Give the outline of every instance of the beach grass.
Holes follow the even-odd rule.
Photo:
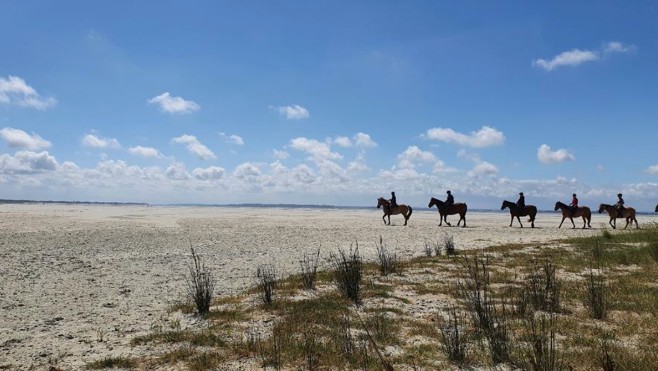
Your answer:
[[[271,305],[259,305],[259,289],[249,290],[242,295],[222,297],[213,301],[203,327],[153,333],[132,338],[132,345],[162,348],[161,353],[136,359],[108,359],[89,364],[88,368],[112,367],[124,363],[126,368],[141,368],[156,365],[201,369],[240,363],[256,368],[293,369],[385,369],[389,368],[434,369],[465,367],[490,368],[499,363],[532,369],[600,369],[614,365],[614,369],[658,369],[658,323],[655,319],[658,312],[658,225],[648,225],[639,230],[617,231],[592,237],[564,239],[547,244],[511,244],[476,250],[460,250],[456,256],[427,254],[428,246],[418,246],[418,257],[405,261],[403,274],[382,274],[381,261],[363,262],[360,274],[349,271],[338,278],[331,271],[318,271],[312,289],[300,279],[303,273],[279,279],[280,290]],[[488,295],[480,310],[493,314],[488,323],[479,321],[471,300],[484,289]],[[346,267],[345,261],[360,261],[357,254],[333,254],[337,266]],[[170,309],[186,316],[196,316],[188,305],[177,304]],[[592,315],[592,301],[605,308],[605,316]],[[360,281],[343,283],[342,294],[336,281],[341,277]],[[358,285],[357,298],[344,285]],[[471,287],[470,294],[465,294],[464,287]],[[492,347],[497,340],[499,348]]]

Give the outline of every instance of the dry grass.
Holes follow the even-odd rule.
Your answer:
[[[658,226],[652,226],[639,230],[556,242],[553,246],[507,245],[487,249],[486,268],[474,263],[482,253],[463,250],[458,257],[422,256],[406,261],[404,275],[381,276],[380,266],[372,262],[361,265],[358,302],[335,288],[335,271],[318,271],[316,280],[317,290],[303,290],[298,276],[280,280],[281,291],[271,306],[258,306],[258,289],[239,296],[215,301],[204,321],[204,328],[154,333],[132,339],[133,345],[162,348],[161,355],[143,359],[115,360],[133,365],[168,365],[175,368],[200,369],[239,363],[257,367],[292,369],[382,369],[390,365],[397,369],[492,368],[500,361],[512,368],[525,367],[539,369],[658,369],[658,354],[654,351],[658,345],[658,267],[655,244],[658,239]],[[479,291],[486,289],[489,310],[494,310],[494,328],[505,324],[506,355],[493,355],[490,342],[500,333],[486,336],[485,326],[473,320],[463,293],[455,288],[457,281],[473,282],[480,279]],[[605,278],[608,314],[603,320],[592,318],[582,299],[586,296],[589,269],[592,265],[602,267],[597,272]],[[519,292],[523,287],[534,292],[536,302],[528,305],[529,310],[517,311]],[[462,348],[452,336],[456,328],[474,335],[468,348]],[[541,317],[550,312],[549,322],[528,321],[532,312]],[[352,260],[350,254],[334,256],[339,265]],[[175,306],[170,309],[190,313],[189,306]],[[443,341],[452,341],[452,355]],[[455,318],[452,308],[466,317]]]

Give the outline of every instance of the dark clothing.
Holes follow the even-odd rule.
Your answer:
[[[622,197],[618,197],[618,202],[616,204],[617,208],[622,208],[624,204],[624,201]]]
[[[522,196],[520,196],[517,202],[517,206],[521,209],[524,209],[525,207],[525,198],[522,194]]]
[[[392,195],[392,198],[390,200],[390,207],[393,208],[399,206],[397,205],[396,196],[394,195]]]
[[[452,194],[449,194],[445,202],[445,206],[448,207],[454,204],[454,198]]]

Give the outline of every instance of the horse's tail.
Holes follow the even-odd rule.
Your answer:
[[[408,206],[409,212],[407,216],[407,220],[411,215],[413,210],[411,206]]]

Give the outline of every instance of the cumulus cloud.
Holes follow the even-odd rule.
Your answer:
[[[218,133],[222,139],[226,142],[241,146],[245,144],[243,138],[237,135],[228,135],[222,132]]]
[[[645,171],[646,172],[650,174],[658,174],[658,164],[654,164],[656,165],[649,166]]]
[[[261,175],[260,169],[255,165],[251,163],[244,163],[237,166],[233,173],[234,176],[239,179],[244,180],[248,179],[252,179]]]
[[[274,157],[279,160],[284,160],[288,158],[289,157],[289,153],[285,151],[281,150],[274,149],[272,152]]]
[[[352,146],[352,142],[348,137],[340,136],[335,138],[334,138],[332,142],[337,145],[341,147],[347,148]]]
[[[4,154],[0,156],[0,173],[31,173],[45,171],[51,171],[56,170],[58,164],[55,158],[46,151],[39,152],[39,153],[31,151],[19,151],[14,155]]]
[[[292,169],[291,174],[292,172],[292,178],[299,183],[308,184],[315,182],[316,176],[311,168],[304,164],[301,164]]]
[[[160,109],[165,112],[174,114],[179,113],[189,113],[197,111],[201,108],[196,102],[186,100],[181,97],[175,97],[171,96],[169,92],[164,93],[152,98],[147,101],[150,104],[158,105]]]
[[[208,148],[200,142],[198,140],[195,136],[191,135],[184,134],[184,135],[172,139],[172,142],[181,144],[185,144],[188,151],[203,160],[217,159],[216,158],[215,154]]]
[[[290,143],[290,147],[296,150],[308,153],[310,155],[315,159],[323,159],[334,160],[341,159],[343,156],[336,152],[332,152],[329,144],[324,142],[320,142],[314,139],[310,139],[303,137],[299,137],[291,140]]]
[[[9,104],[32,108],[39,110],[45,110],[56,105],[57,101],[51,97],[41,97],[39,93],[25,82],[22,78],[10,75],[8,78],[0,77],[0,103]]]
[[[543,143],[538,149],[537,154],[538,159],[543,163],[548,164],[558,163],[575,160],[575,156],[565,149],[561,149],[554,151],[551,148],[551,147]]]
[[[169,179],[174,180],[186,180],[190,178],[190,176],[185,167],[182,163],[177,162],[172,164],[165,170],[165,174]]]
[[[399,168],[414,168],[417,162],[429,163],[437,161],[435,155],[428,151],[423,151],[416,146],[409,146],[405,151],[401,153],[397,156],[398,164]]]
[[[152,147],[147,147],[139,146],[140,145],[133,147],[128,150],[131,154],[147,158],[162,158],[163,156],[158,150]]]
[[[81,142],[83,146],[94,148],[120,148],[121,146],[117,139],[111,138],[106,138],[100,137],[94,134],[88,134],[83,137]]]
[[[373,141],[370,135],[360,132],[354,136],[354,141],[356,145],[357,146],[367,148],[372,148],[377,147],[377,143]]]
[[[473,169],[468,172],[468,175],[472,177],[486,176],[490,176],[497,175],[499,171],[496,166],[486,161],[482,161],[476,165]]]
[[[22,130],[13,128],[6,127],[0,130],[0,137],[2,137],[11,148],[19,148],[31,150],[37,150],[51,147],[51,143],[38,135],[33,133],[31,135]]]
[[[310,117],[309,111],[305,108],[299,105],[294,104],[292,105],[276,107],[276,110],[283,116],[287,119],[291,120],[295,120],[306,119]]]
[[[222,167],[211,166],[207,168],[195,168],[192,173],[194,177],[200,180],[216,180],[221,179],[224,175],[226,171]]]
[[[454,131],[453,129],[447,128],[430,128],[425,135],[428,139],[442,141],[448,143],[456,143],[462,145],[479,148],[501,145],[505,142],[505,137],[503,133],[493,128],[486,126],[484,126],[477,131],[472,132],[468,135]]]

